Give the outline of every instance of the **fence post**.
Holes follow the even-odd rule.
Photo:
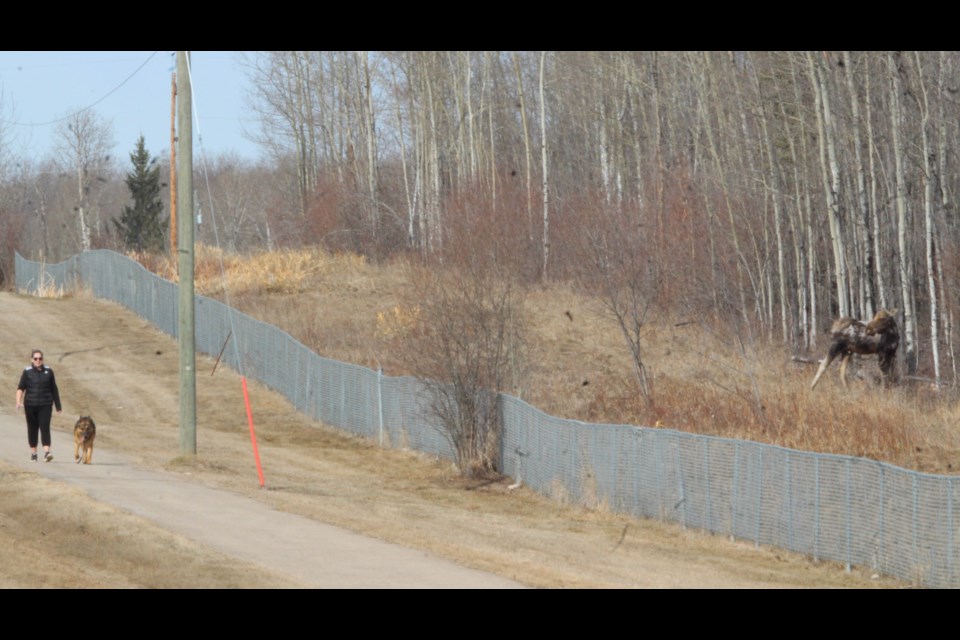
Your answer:
[[[953,564],[954,530],[953,521],[953,510],[952,506],[953,498],[953,476],[947,479],[947,492],[948,496],[947,503],[947,529],[948,535],[947,558],[947,573],[948,577],[947,584],[955,584]]]
[[[874,566],[874,570],[880,570],[881,558],[884,552],[885,534],[885,466],[881,464],[880,468],[879,509],[879,526],[877,548],[875,554],[876,556]]]
[[[851,499],[851,470],[850,472],[851,462],[849,458],[845,460],[845,489],[846,511],[846,571],[849,573],[852,569],[852,562],[851,558],[852,550],[852,519],[851,512],[852,508]]]
[[[384,445],[384,431],[383,408],[382,385],[382,381],[383,377],[382,372],[382,367],[378,366],[377,373],[377,391],[378,413],[379,445],[382,449]]]
[[[756,523],[755,532],[755,547],[759,550],[760,544],[761,516],[762,508],[763,478],[763,457],[764,449],[760,448],[758,456],[759,458],[758,462],[757,487]]]
[[[787,543],[789,549],[795,550],[794,539],[794,518],[792,494],[791,481],[791,458],[789,454],[785,454],[786,458],[784,466],[784,499],[786,503],[787,521]]]
[[[680,495],[679,500],[681,524],[685,530],[687,526],[686,507],[686,501],[685,488],[683,478],[683,468],[682,459],[680,455],[680,436],[675,434],[673,438],[676,470],[679,486],[679,491]]]
[[[815,563],[819,561],[819,548],[821,528],[820,523],[820,457],[815,457],[815,476],[814,480],[815,488],[815,521],[814,559]]]
[[[911,520],[912,532],[912,548],[913,564],[915,568],[919,566],[918,549],[918,534],[917,529],[918,509],[918,496],[917,475],[912,475],[912,516]]]
[[[739,470],[741,450],[741,445],[738,440],[735,444],[733,467],[733,485],[731,493],[731,526],[729,534],[730,541],[734,541],[737,530],[737,516],[739,509]]]
[[[707,511],[706,517],[707,523],[707,529],[712,533],[717,533],[713,521],[713,512],[712,503],[713,501],[709,459],[710,455],[710,440],[706,438],[700,438],[703,455],[705,495]]]

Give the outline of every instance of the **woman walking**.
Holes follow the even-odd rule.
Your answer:
[[[54,460],[50,450],[51,443],[50,424],[54,405],[58,414],[62,411],[60,397],[53,370],[43,364],[43,352],[35,348],[32,352],[32,362],[23,371],[17,388],[16,399],[17,409],[23,408],[25,413],[28,433],[28,442],[31,452],[31,461],[37,461],[38,457],[37,451],[38,439],[42,442],[45,462]]]

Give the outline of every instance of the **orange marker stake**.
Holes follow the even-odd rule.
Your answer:
[[[243,392],[249,427],[251,440],[259,479],[260,487],[264,488],[265,484],[255,434],[253,418],[249,398],[246,379],[243,375],[241,378],[242,382]]]

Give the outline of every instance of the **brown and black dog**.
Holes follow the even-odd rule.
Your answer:
[[[75,460],[78,465],[82,461],[86,464],[90,464],[91,460],[96,432],[96,425],[90,416],[81,416],[75,424],[74,431]]]

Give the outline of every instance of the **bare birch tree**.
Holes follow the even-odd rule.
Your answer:
[[[945,100],[937,100],[938,115],[937,120],[938,144],[937,158],[938,162],[937,181],[939,192],[939,210],[942,215],[937,222],[943,230],[943,234],[937,233],[934,238],[938,279],[943,302],[942,308],[944,331],[944,335],[951,366],[953,383],[957,385],[958,375],[954,328],[953,305],[954,299],[951,288],[946,285],[943,247],[951,244],[948,230],[950,226],[948,219],[953,206],[948,186],[947,171],[948,142],[949,136]],[[948,80],[953,80],[952,75],[954,68],[952,57],[942,50],[939,54],[939,70],[937,86],[942,92]]]
[[[869,209],[867,199],[866,180],[862,155],[860,100],[854,80],[854,65],[849,52],[845,50],[842,54],[844,63],[845,78],[851,106],[851,130],[854,155],[853,167],[856,178],[855,198],[856,214],[855,218],[858,235],[857,245],[862,251],[863,256],[857,265],[857,276],[859,287],[864,293],[861,307],[859,311],[859,317],[873,317],[875,309],[873,240],[869,218]]]
[[[769,175],[765,182],[769,184],[770,196],[774,213],[774,226],[776,241],[778,292],[782,338],[785,343],[789,340],[789,320],[787,284],[784,232],[784,215],[783,190],[777,158],[769,128],[767,110],[773,106],[765,104],[755,58],[750,65],[756,91],[758,115],[763,146],[765,153]]]
[[[820,150],[820,160],[826,203],[836,274],[835,291],[837,298],[839,316],[847,316],[851,315],[849,297],[849,283],[846,259],[845,237],[840,210],[839,198],[840,184],[840,173],[835,144],[833,115],[822,62],[814,52],[806,52],[815,94]]]
[[[542,249],[543,253],[542,278],[546,280],[548,272],[550,246],[549,225],[550,218],[549,213],[549,187],[547,134],[546,115],[546,62],[547,52],[543,51],[540,56],[539,75],[540,119],[542,180],[542,208],[543,236]]]
[[[110,161],[109,152],[114,143],[112,125],[97,115],[94,111],[88,109],[73,113],[62,120],[56,129],[57,147],[61,162],[76,174],[76,195],[77,229],[79,237],[79,248],[84,251],[91,250],[91,223],[89,207],[91,192]]]
[[[530,130],[527,119],[527,110],[522,73],[518,54],[514,51],[512,59],[517,84],[518,106],[522,130],[525,184],[528,227],[531,241],[533,240],[533,230],[532,226],[533,214],[532,189],[532,155]]]
[[[914,51],[914,61],[920,92],[918,100],[921,117],[920,127],[923,159],[921,166],[921,179],[923,188],[924,232],[928,295],[931,349],[935,384],[939,387],[941,380],[939,349],[939,331],[938,298],[936,283],[936,270],[934,260],[934,227],[933,218],[934,194],[932,152],[928,134],[930,115],[929,95],[920,53]]]
[[[900,54],[887,53],[891,117],[891,142],[895,165],[895,188],[894,199],[896,204],[897,218],[899,279],[904,316],[905,342],[905,358],[908,374],[915,374],[917,362],[916,345],[917,340],[916,317],[912,287],[913,279],[913,253],[908,240],[908,233],[910,229],[906,188],[906,176],[904,162],[905,153],[902,138],[902,116],[900,68],[901,60]]]

